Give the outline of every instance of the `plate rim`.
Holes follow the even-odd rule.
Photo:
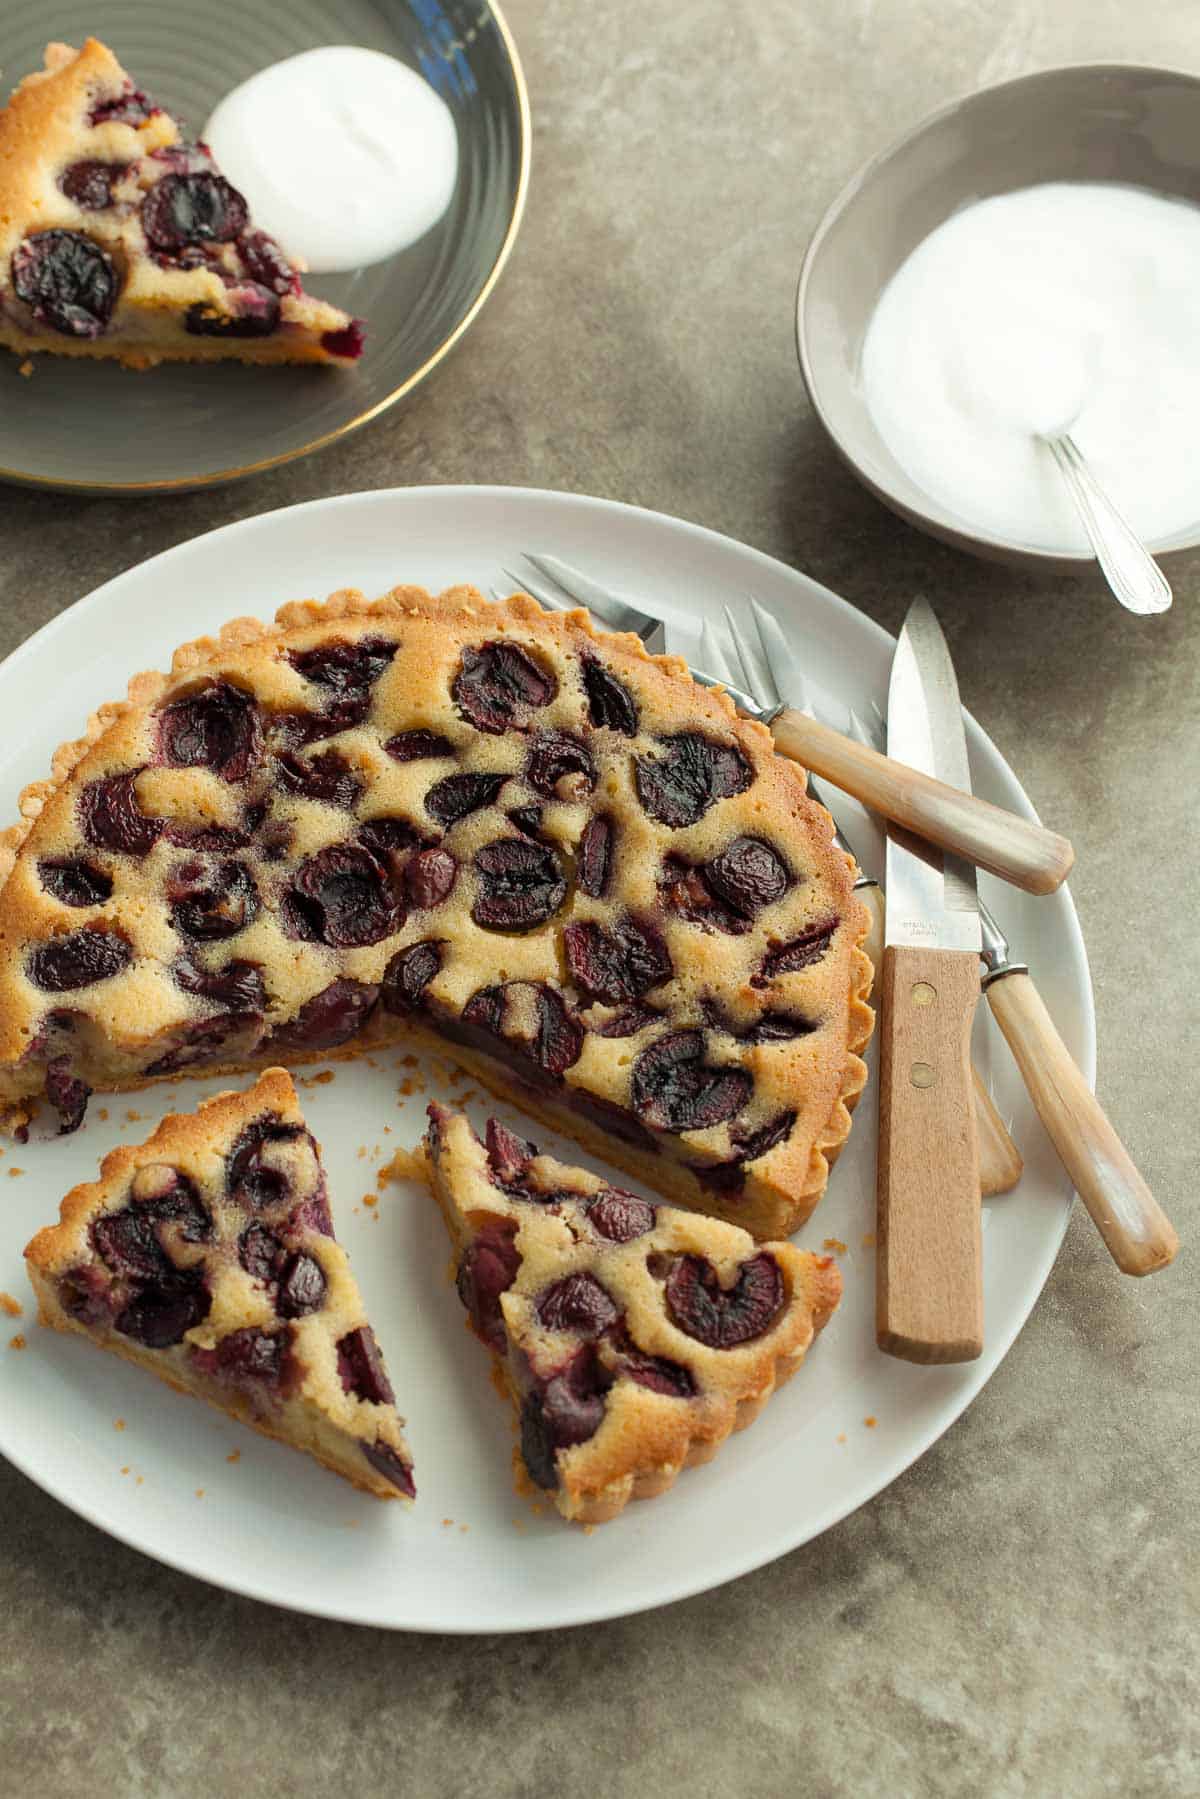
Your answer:
[[[140,496],[145,494],[200,491],[263,473],[317,453],[373,421],[416,388],[444,360],[470,328],[493,293],[512,254],[524,217],[532,163],[532,117],[527,80],[513,33],[498,0],[487,0],[487,8],[494,20],[512,72],[517,103],[519,160],[517,184],[506,231],[491,267],[465,314],[432,353],[400,384],[352,418],[309,441],[245,465],[233,465],[203,474],[134,482],[111,482],[61,479],[0,465],[0,481],[33,490],[85,495]]]
[[[80,1495],[52,1470],[33,1467],[29,1458],[2,1445],[0,1454],[49,1496],[115,1540],[158,1563],[222,1590],[291,1612],[382,1630],[462,1636],[515,1633],[581,1627],[672,1605],[729,1583],[807,1545],[868,1503],[922,1458],[965,1412],[1000,1367],[1040,1297],[1066,1233],[1073,1208],[1073,1196],[1031,1267],[1028,1303],[1019,1302],[991,1354],[973,1366],[979,1373],[942,1403],[935,1416],[847,1497],[835,1497],[793,1540],[750,1544],[714,1577],[702,1560],[693,1579],[678,1580],[666,1595],[652,1590],[645,1598],[606,1605],[600,1597],[570,1608],[558,1597],[554,1614],[534,1623],[526,1619],[473,1621],[470,1615],[443,1617],[436,1623],[364,1615],[353,1607],[280,1594],[276,1588],[232,1572],[213,1573],[168,1545],[148,1547],[138,1539],[136,1525],[106,1517],[100,1496]],[[0,664],[7,675],[44,639],[51,639],[79,609],[102,603],[108,591],[127,578],[187,556],[198,545],[236,533],[278,529],[281,519],[339,508],[416,505],[433,496],[450,505],[474,499],[523,501],[634,518],[734,551],[772,568],[800,591],[811,589],[887,647],[896,639],[879,623],[806,573],[732,536],[678,516],[616,500],[549,489],[487,484],[427,484],[329,495],[242,518],[187,539],[133,565],[81,597],[34,632]],[[1073,899],[1064,883],[1061,920],[1079,966],[1081,1051],[1078,1064],[1093,1089],[1096,1070],[1095,1001],[1087,952]],[[985,746],[1016,788],[1021,809],[1033,820],[1038,816],[1008,761],[968,711],[968,738]]]

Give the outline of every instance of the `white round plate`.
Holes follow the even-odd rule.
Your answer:
[[[880,1356],[873,1343],[875,1103],[870,1088],[821,1207],[797,1240],[814,1250],[837,1238],[846,1298],[802,1371],[709,1466],[684,1473],[674,1491],[587,1535],[512,1490],[510,1418],[492,1390],[486,1353],[468,1336],[448,1272],[448,1243],[428,1193],[413,1183],[374,1186],[381,1163],[421,1137],[426,1092],[397,1097],[398,1084],[446,1090],[434,1067],[398,1068],[401,1053],[339,1066],[333,1079],[301,1088],[309,1119],[325,1150],[339,1238],[346,1244],[386,1355],[414,1450],[420,1500],[410,1512],[360,1494],[316,1466],[79,1341],[37,1329],[21,1260],[24,1243],[117,1141],[140,1142],[165,1110],[186,1109],[224,1082],[189,1081],[94,1105],[84,1130],[64,1140],[5,1148],[0,1161],[0,1289],[23,1300],[24,1317],[0,1320],[0,1449],[50,1493],[116,1537],[175,1567],[247,1595],[312,1613],[380,1626],[448,1632],[495,1632],[577,1624],[654,1607],[729,1580],[811,1539],[880,1491],[947,1429],[993,1373],[1038,1297],[1064,1233],[1072,1194],[1004,1050],[991,1053],[987,1023],[976,1047],[1027,1161],[1016,1192],[984,1207],[986,1351],[974,1365],[921,1369]],[[268,617],[281,602],[353,584],[374,595],[397,583],[499,585],[524,548],[551,552],[664,607],[719,620],[721,603],[751,591],[786,622],[832,706],[883,704],[892,645],[886,632],[825,589],[774,560],[696,526],[618,504],[554,493],[496,488],[435,488],[355,494],[252,518],[176,548],[110,582],[48,625],[0,667],[0,713],[5,719],[0,816],[13,818],[19,786],[44,773],[57,742],[76,735],[94,704],[122,695],[131,670],[166,666],[173,647],[245,612]],[[1090,1077],[1095,1046],[1089,976],[1073,907],[1066,893],[1035,901],[985,878],[986,896],[1029,962],[1067,1044]],[[981,730],[969,727],[975,785],[988,798],[1031,813],[1017,780]],[[865,864],[879,868],[879,836],[849,801],[838,810]]]

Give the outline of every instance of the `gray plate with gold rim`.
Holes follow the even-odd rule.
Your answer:
[[[367,351],[355,369],[174,365],[136,374],[112,365],[38,356],[32,378],[20,378],[18,357],[0,349],[0,480],[113,493],[195,487],[250,474],[321,448],[378,415],[428,375],[470,326],[500,275],[518,231],[528,177],[530,145],[528,99],[517,53],[503,16],[481,0],[230,0],[6,0],[0,11],[0,58],[5,96],[24,75],[41,66],[44,44],[55,39],[79,45],[89,34],[107,42],[138,84],[198,133],[218,100],[250,75],[280,59],[322,44],[353,43],[386,52],[422,71],[453,110],[459,137],[459,175],[454,197],[444,218],[418,243],[383,262],[350,273],[308,277],[309,290],[368,320]]]

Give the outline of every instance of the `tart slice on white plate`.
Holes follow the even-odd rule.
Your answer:
[[[105,44],[90,38],[80,50],[52,42],[45,51],[45,68],[23,79],[0,115],[0,343],[20,353],[36,351],[118,360],[132,369],[167,361],[320,362],[350,367],[363,351],[363,322],[304,291],[299,267],[272,237],[256,228],[244,197],[224,178],[205,145],[189,140],[177,121],[140,91]]]
[[[346,1254],[334,1237],[320,1148],[307,1129],[290,1076],[274,1067],[245,1092],[219,1093],[190,1115],[170,1114],[140,1147],[120,1146],[103,1159],[98,1180],[74,1188],[62,1202],[60,1224],[41,1230],[24,1252],[43,1324],[80,1334],[272,1437],[313,1455],[327,1467],[381,1498],[414,1497],[411,1463],[392,1388]]]
[[[615,1189],[595,1174],[545,1157],[493,1118],[484,1146],[465,1117],[434,1103],[424,1144],[432,1185],[454,1243],[458,1290],[474,1332],[491,1349],[520,1419],[520,1463],[531,1482],[550,1493],[563,1517],[584,1523],[607,1522],[633,1498],[649,1498],[671,1488],[681,1468],[710,1460],[727,1437],[754,1421],[776,1388],[792,1375],[840,1300],[842,1279],[832,1258],[799,1251],[787,1242],[758,1243],[740,1228]]]

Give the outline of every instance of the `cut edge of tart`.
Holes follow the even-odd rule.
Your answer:
[[[799,1365],[841,1298],[841,1276],[831,1257],[802,1252],[787,1242],[758,1243],[739,1227],[626,1193],[590,1171],[561,1164],[491,1119],[484,1146],[465,1117],[433,1102],[423,1149],[432,1187],[454,1245],[456,1283],[472,1332],[493,1352],[497,1372],[516,1409],[521,1446],[513,1452],[518,1484],[547,1492],[564,1518],[586,1524],[610,1521],[628,1502],[667,1492],[683,1468],[709,1462],[731,1433],[746,1428]]]
[[[363,322],[304,291],[299,264],[253,222],[246,199],[223,177],[206,146],[188,139],[174,118],[139,91],[107,46],[90,37],[79,51],[57,42],[46,46],[45,67],[22,80],[0,114],[0,343],[18,353],[41,352],[115,360],[141,370],[164,361],[306,362],[351,367],[363,351]]]
[[[872,970],[862,945],[870,920],[853,891],[854,866],[832,841],[832,822],[760,725],[740,718],[726,695],[699,687],[679,658],[649,656],[637,637],[598,633],[586,612],[546,613],[525,594],[496,604],[463,585],[436,596],[405,586],[372,601],[352,589],[282,607],[271,624],[244,617],[176,650],[170,673],[141,672],[19,797],[20,821],[0,835],[0,1109],[19,1135],[41,1096],[56,1102],[67,1129],[79,1123],[89,1090],[124,1091],[192,1069],[223,1073],[360,1053],[408,1035],[451,1054],[503,1097],[681,1203],[724,1216],[765,1238],[789,1234],[817,1204],[865,1081]],[[330,869],[358,905],[394,908],[375,933],[360,927],[332,954]],[[596,874],[596,821],[608,835]]]
[[[244,1092],[223,1092],[203,1102],[194,1114],[168,1114],[144,1144],[114,1148],[103,1160],[97,1180],[76,1186],[62,1199],[59,1224],[40,1230],[24,1251],[41,1323],[59,1331],[78,1334],[263,1433],[314,1457],[327,1468],[381,1499],[414,1497],[411,1461],[386,1370],[345,1250],[334,1237],[320,1148],[308,1132],[292,1081],[282,1068],[271,1068]]]

